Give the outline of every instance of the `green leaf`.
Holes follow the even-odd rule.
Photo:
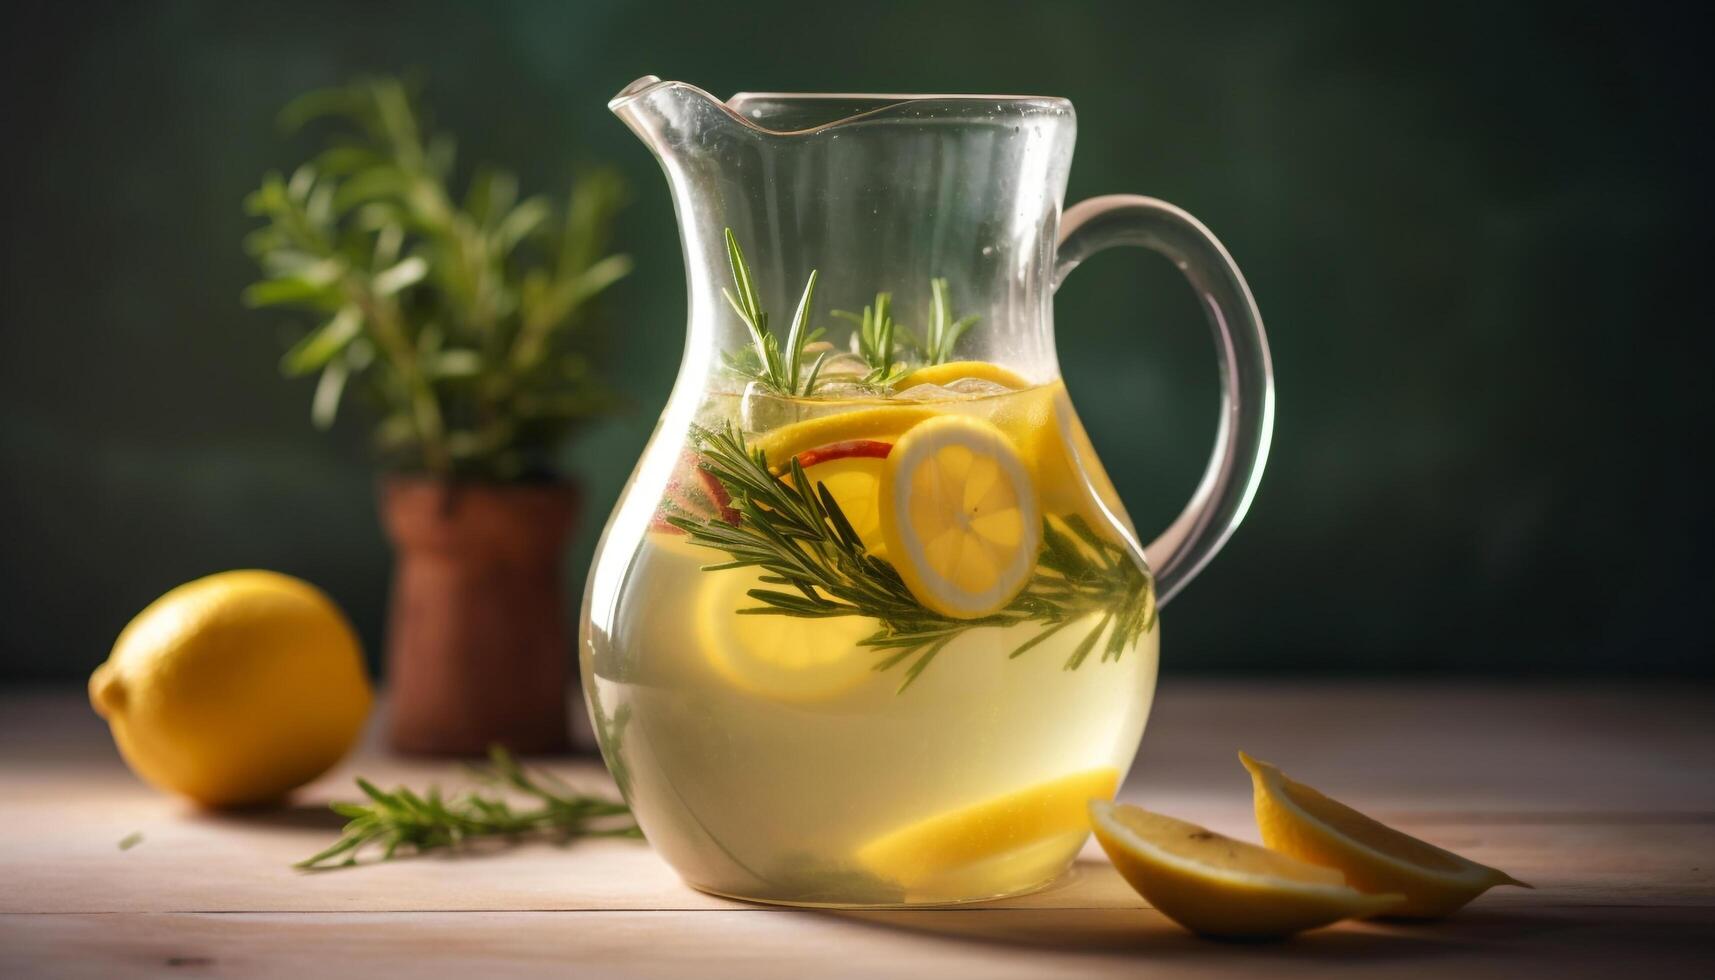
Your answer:
[[[312,399],[311,418],[316,428],[327,431],[335,420],[340,402],[349,376],[349,371],[345,361],[336,359],[331,361],[324,367]]]
[[[334,210],[343,214],[362,204],[378,200],[390,200],[404,197],[410,184],[409,178],[396,166],[384,165],[357,172],[340,184],[332,200]]]
[[[341,308],[330,321],[304,337],[283,356],[281,364],[283,372],[289,376],[300,376],[321,369],[361,333],[363,322],[361,310],[352,304]]]
[[[317,176],[315,166],[306,163],[295,170],[286,185],[286,198],[288,202],[300,206],[305,203],[316,184]]]
[[[488,228],[498,223],[517,200],[518,182],[514,175],[505,171],[485,167],[479,169],[471,179],[464,206],[464,210],[479,227]]]
[[[259,264],[263,264],[265,272],[269,253],[278,250],[290,250],[295,244],[291,237],[276,225],[271,224],[267,226],[255,229],[247,234],[243,240],[243,247],[246,252],[257,258]]]
[[[456,159],[456,140],[445,134],[436,134],[429,139],[426,151],[426,165],[430,172],[444,179],[452,172]]]
[[[358,118],[365,114],[366,100],[358,86],[349,86],[316,90],[304,93],[288,103],[277,116],[278,125],[288,133],[295,132],[313,120],[331,117]]]
[[[594,264],[607,246],[607,238],[617,212],[623,205],[627,194],[625,184],[618,172],[608,167],[581,174],[572,188],[561,235],[558,275],[563,278],[576,274]]]
[[[404,240],[404,230],[398,223],[388,218],[383,218],[375,229],[375,241],[371,262],[372,268],[379,269],[385,268],[397,262]]]
[[[372,279],[371,287],[376,296],[390,296],[423,280],[429,269],[428,263],[421,256],[411,256],[376,274]]]
[[[396,79],[383,78],[371,82],[369,90],[380,131],[389,142],[394,152],[408,165],[421,165],[423,156],[421,137],[414,112],[404,85]]]
[[[342,267],[338,262],[309,252],[277,245],[259,256],[259,264],[271,278],[297,277],[305,281],[325,285],[333,280]],[[330,276],[323,275],[318,271],[327,263],[332,263],[334,274]]]
[[[436,355],[430,363],[429,372],[432,377],[439,379],[471,378],[480,375],[484,368],[482,357],[478,352],[471,350],[460,349],[443,351]]]
[[[324,229],[330,225],[335,215],[334,203],[337,189],[327,184],[318,184],[310,192],[303,208],[304,219],[313,229]]]
[[[299,277],[288,277],[268,280],[252,284],[243,291],[241,298],[245,305],[254,308],[284,305],[298,305],[316,308],[336,309],[339,304],[338,292],[325,285],[314,283]]]
[[[277,172],[269,172],[264,177],[260,187],[245,197],[244,206],[246,213],[255,216],[263,216],[272,214],[287,207],[289,203],[286,193],[284,181]]]
[[[818,277],[818,270],[812,270],[807,281],[787,337],[787,362],[790,367],[791,375],[787,378],[790,388],[797,392],[799,383],[798,372],[808,331],[812,305]]]
[[[552,217],[552,206],[545,197],[538,196],[526,200],[513,209],[499,224],[493,235],[499,245],[499,252],[503,255],[510,253],[517,244],[542,227]]]
[[[566,321],[577,308],[631,272],[632,264],[629,256],[617,255],[607,257],[571,279],[556,283],[525,310],[525,323],[514,343],[512,361],[515,368],[527,369],[535,365],[544,353],[547,336]]]
[[[358,145],[338,145],[325,150],[314,158],[314,166],[320,172],[326,175],[336,177],[345,176],[386,165],[386,158],[369,147]]]

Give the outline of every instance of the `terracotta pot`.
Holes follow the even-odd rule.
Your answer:
[[[572,653],[563,600],[561,568],[564,546],[575,519],[580,494],[574,484],[492,485],[393,476],[381,486],[381,513],[396,559],[387,643],[391,746],[401,752],[476,756],[495,743],[519,753],[556,752],[567,748],[567,691]]]

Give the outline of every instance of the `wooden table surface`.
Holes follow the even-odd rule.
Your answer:
[[[1350,923],[1274,944],[1226,945],[1190,937],[1145,905],[1091,846],[1067,878],[1039,894],[977,907],[891,912],[800,911],[747,905],[692,892],[641,842],[614,840],[519,846],[317,874],[294,872],[288,865],[331,840],[340,823],[321,804],[349,796],[354,772],[391,784],[456,783],[459,767],[362,751],[281,811],[227,816],[201,813],[143,787],[123,768],[103,727],[73,692],[0,693],[0,977],[445,975],[1066,977],[1324,974],[1419,976],[1715,976],[1715,689],[1695,685],[1199,682],[1167,680],[1123,797],[1254,841],[1248,780],[1233,755],[1241,747],[1397,826],[1534,882],[1536,890],[1498,889],[1446,922],[1429,925]],[[598,763],[563,760],[552,767],[587,787],[609,785]]]

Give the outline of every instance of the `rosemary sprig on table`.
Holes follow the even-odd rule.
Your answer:
[[[481,781],[530,799],[534,805],[518,809],[502,795],[469,792],[447,799],[436,786],[421,795],[405,787],[385,792],[361,777],[356,783],[370,801],[366,803],[332,803],[331,809],[349,819],[338,842],[293,866],[309,871],[355,866],[361,853],[373,845],[382,849],[378,860],[391,860],[402,847],[415,853],[458,847],[476,838],[536,835],[570,839],[576,837],[641,837],[639,829],[626,818],[630,810],[623,804],[580,793],[545,772],[529,773],[499,747],[490,750],[489,767],[475,771]]]
[[[878,292],[873,305],[866,305],[861,314],[840,310],[833,311],[833,315],[853,323],[852,348],[872,368],[863,380],[866,385],[889,386],[908,372],[909,367],[902,357],[903,351],[895,341],[897,325],[891,314],[891,293]]]
[[[722,354],[727,368],[786,396],[808,396],[814,392],[827,352],[823,351],[806,370],[803,365],[805,346],[821,337],[821,328],[810,329],[809,322],[818,273],[814,269],[810,274],[783,346],[769,326],[768,315],[762,308],[750,270],[734,233],[727,227],[725,237],[735,290],[722,289],[722,294],[749,330],[753,345],[741,355]]]
[[[860,643],[884,653],[874,667],[880,672],[909,661],[899,690],[906,689],[950,642],[972,629],[1038,622],[1044,628],[1008,655],[1018,658],[1051,636],[1076,625],[1087,630],[1063,666],[1075,671],[1101,643],[1103,660],[1118,659],[1127,646],[1155,626],[1155,606],[1150,576],[1122,547],[1102,537],[1077,515],[1045,518],[1037,568],[1024,590],[999,612],[978,619],[955,619],[935,612],[919,602],[890,563],[869,553],[825,485],[811,482],[796,458],[789,460],[783,476],[771,471],[765,453],[749,448],[741,435],[725,424],[720,429],[692,428],[691,440],[701,455],[701,466],[724,486],[739,517],[735,524],[717,517],[671,516],[666,519],[697,544],[727,553],[729,560],[703,566],[704,572],[755,566],[768,586],[747,592],[760,605],[736,611],[748,615],[787,615],[812,618],[863,616],[878,620],[879,629]],[[1079,622],[1098,613],[1094,627]]]

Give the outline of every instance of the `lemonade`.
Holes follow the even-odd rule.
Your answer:
[[[850,906],[974,901],[1038,888],[1066,869],[1089,830],[1088,801],[1111,797],[1130,764],[1151,704],[1160,642],[1156,611],[1208,563],[1247,512],[1270,444],[1274,404],[1270,358],[1255,303],[1226,249],[1191,215],[1156,199],[1118,193],[1065,206],[1077,117],[1067,100],[1034,96],[744,92],[722,101],[692,84],[644,76],[608,104],[659,160],[673,199],[686,275],[686,345],[668,405],[606,525],[588,579],[579,640],[584,689],[605,757],[653,847],[693,886],[759,901]],[[1057,335],[1052,306],[1061,282],[1091,255],[1123,244],[1161,253],[1189,278],[1214,336],[1222,391],[1214,451],[1190,503],[1144,550],[1074,411],[1059,370]],[[1112,362],[1129,354],[1118,348],[1092,353]]]
[[[952,362],[901,378],[885,393],[797,398],[720,391],[703,397],[647,524],[617,513],[591,584],[584,679],[603,750],[652,845],[695,887],[732,896],[796,904],[887,905],[976,900],[1031,890],[1063,872],[1087,836],[1086,802],[1111,796],[1135,753],[1154,690],[1159,640],[1152,587],[1127,519],[1059,382],[1033,385],[993,365]],[[627,555],[614,540],[636,537]]]

